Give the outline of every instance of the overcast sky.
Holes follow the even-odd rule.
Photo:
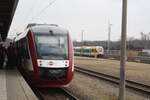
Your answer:
[[[32,22],[39,23],[56,24],[64,28],[68,29],[70,33],[72,36],[73,40],[77,40],[80,41],[81,39],[81,31],[84,30],[84,40],[107,40],[108,38],[108,24],[110,23],[112,24],[111,39],[112,40],[118,40],[120,39],[121,29],[121,24],[122,4],[122,0],[55,0],[19,0],[19,2],[13,21],[12,25],[9,32],[9,36],[14,36],[18,32],[22,32],[25,28],[27,24]],[[128,32],[128,37],[132,37],[139,38],[140,36],[140,32],[144,32],[146,33],[150,32],[150,12],[149,14],[150,6],[150,0],[128,0],[128,27],[127,34]],[[52,5],[48,5],[54,1],[55,1]]]

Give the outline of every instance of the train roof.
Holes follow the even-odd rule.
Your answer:
[[[27,34],[30,29],[34,34],[42,33],[46,33],[44,34],[52,32],[54,34],[66,34],[69,32],[67,30],[58,26],[51,24],[36,24],[38,25],[34,25],[28,26],[26,30],[24,31],[26,32],[23,32],[16,37],[15,41],[17,41],[25,37],[26,37]]]
[[[36,25],[29,28],[35,33],[46,33],[53,32],[55,34],[66,34],[69,32],[67,30],[56,25],[50,24],[39,24],[41,25]]]
[[[104,48],[101,46],[81,46],[79,47],[74,47],[75,49],[82,48],[88,48],[86,49],[93,48]]]

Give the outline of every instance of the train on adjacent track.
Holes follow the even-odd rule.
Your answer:
[[[18,66],[25,74],[25,76],[30,84],[33,86],[38,87],[62,87],[66,85],[72,80],[74,72],[74,62],[73,43],[71,37],[68,31],[56,25],[52,24],[31,24],[26,28],[25,32],[22,33],[15,38],[15,44],[17,52],[17,61],[19,66]]]
[[[104,56],[104,48],[101,46],[81,46],[79,47],[74,47],[74,55],[81,56],[87,56],[100,57]]]

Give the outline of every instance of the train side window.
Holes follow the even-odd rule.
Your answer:
[[[85,52],[89,52],[88,48],[87,50],[86,48]]]
[[[92,49],[92,52],[96,52],[96,49]]]
[[[98,52],[102,52],[102,48],[97,49],[100,51]]]
[[[85,52],[87,52],[87,49],[85,49]]]
[[[94,49],[92,49],[92,52],[94,52]]]
[[[28,44],[26,42],[26,58],[29,59],[30,59],[29,53]]]
[[[90,54],[92,51],[92,49],[89,49]]]
[[[21,40],[21,45],[20,46],[21,48],[22,58],[25,59],[25,41],[23,40]]]
[[[23,47],[24,51],[23,49],[24,53],[24,58],[26,59],[30,59],[28,48],[28,46],[27,39],[25,38],[23,43]]]
[[[90,51],[90,49],[87,49],[88,54]]]
[[[77,49],[77,52],[81,52],[81,50],[79,49]]]
[[[84,50],[83,48],[82,52],[86,52],[85,48]]]

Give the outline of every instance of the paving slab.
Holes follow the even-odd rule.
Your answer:
[[[0,70],[0,100],[38,100],[38,99],[29,86],[24,79],[20,73],[17,69],[10,70],[6,70],[2,69],[4,70]]]
[[[6,82],[6,74],[5,70],[0,70],[0,100],[7,100],[7,95]]]

